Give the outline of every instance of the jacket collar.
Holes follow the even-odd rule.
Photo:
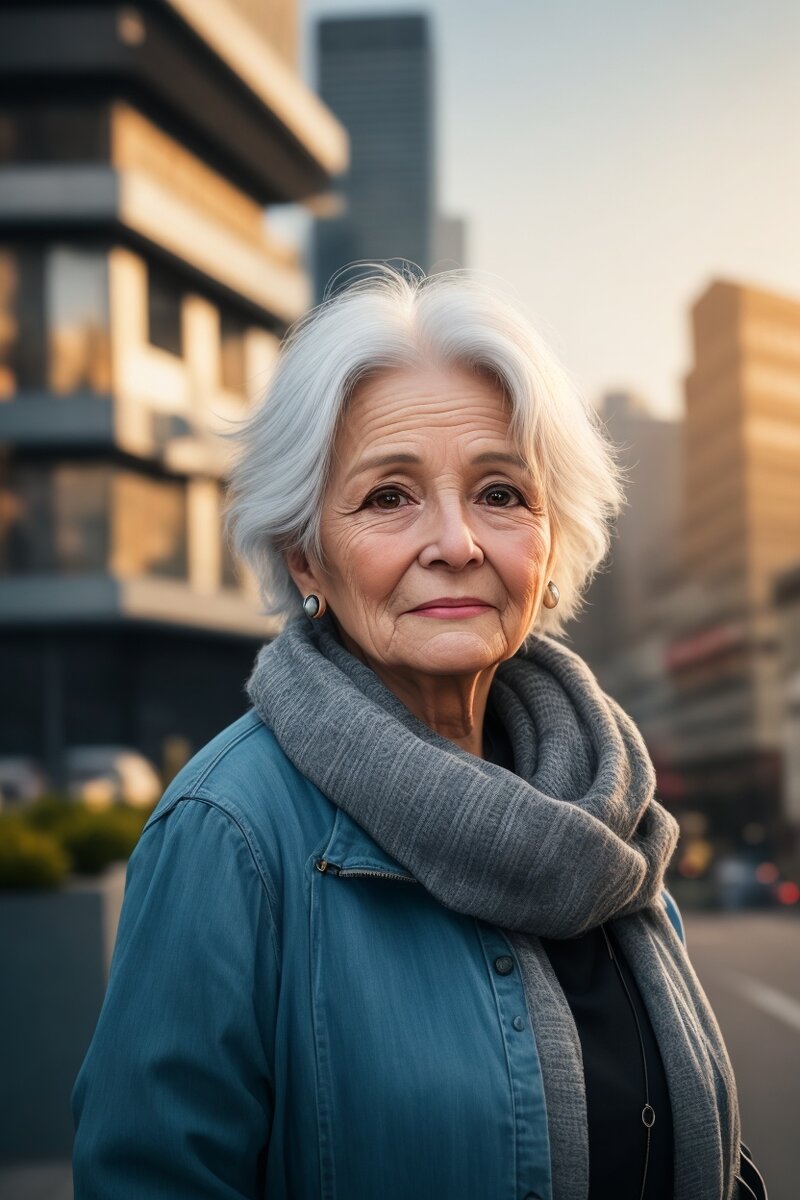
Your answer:
[[[417,878],[386,852],[342,809],[337,807],[336,817],[330,837],[320,856],[335,866],[348,870],[365,870],[386,872],[408,879]]]

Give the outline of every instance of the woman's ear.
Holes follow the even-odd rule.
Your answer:
[[[284,551],[284,559],[291,576],[301,595],[305,596],[311,593],[324,594],[323,584],[319,570],[309,559],[301,547],[293,547]]]

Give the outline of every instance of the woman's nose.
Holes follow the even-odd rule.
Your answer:
[[[475,539],[474,531],[470,523],[468,510],[460,498],[452,497],[438,503],[431,509],[429,517],[424,526],[424,544],[419,557],[422,565],[429,566],[441,562],[459,570],[471,562],[478,563],[483,562],[483,552]]]

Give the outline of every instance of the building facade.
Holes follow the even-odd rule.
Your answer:
[[[603,396],[598,411],[624,471],[626,503],[616,523],[609,553],[586,593],[586,607],[567,630],[569,643],[591,665],[602,686],[629,712],[643,732],[656,767],[660,799],[672,802],[682,790],[671,768],[670,718],[674,707],[674,691],[664,667],[669,636],[667,609],[677,576],[677,539],[681,492],[681,423],[652,415],[642,397],[619,390]]]
[[[440,271],[466,268],[468,260],[467,237],[467,223],[464,217],[439,214],[436,224],[435,252],[432,271]]]
[[[800,559],[800,301],[750,287],[718,280],[703,293],[692,310],[694,363],[686,379],[686,414],[683,429],[684,486],[680,537],[681,581],[669,601],[670,640],[665,665],[676,695],[671,727],[674,762],[686,785],[687,801],[706,811],[717,828],[735,829],[754,823],[767,829],[777,848],[784,842],[785,820],[782,804],[782,697],[775,585],[777,576]]]
[[[243,0],[152,0],[136,5],[11,3],[0,14],[0,668],[6,681],[0,723],[0,753],[34,755],[58,778],[65,747],[79,743],[133,744],[160,765],[177,738],[191,751],[246,707],[242,685],[258,645],[276,630],[258,611],[255,583],[234,562],[219,525],[229,445],[224,438],[268,380],[281,334],[311,303],[311,287],[296,253],[273,237],[263,209],[320,194],[347,163],[347,138],[340,124],[298,77],[294,67],[294,5],[250,5]]]
[[[436,198],[434,163],[433,60],[429,19],[424,15],[325,17],[317,25],[318,93],[347,129],[351,147],[350,167],[338,183],[340,213],[315,223],[312,251],[316,298],[321,300],[337,271],[359,260],[407,260],[428,272],[437,253]],[[343,278],[350,281],[360,273],[352,266]]]

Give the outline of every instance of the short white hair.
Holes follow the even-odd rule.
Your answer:
[[[612,524],[624,502],[622,468],[601,420],[529,319],[495,286],[467,271],[447,271],[427,277],[375,262],[372,272],[332,295],[294,324],[285,336],[267,392],[235,429],[222,435],[240,444],[228,473],[223,531],[233,550],[254,572],[265,615],[287,617],[301,611],[302,600],[283,557],[289,547],[300,547],[312,561],[326,562],[320,538],[320,517],[331,470],[335,437],[357,384],[388,368],[427,365],[464,368],[486,374],[497,383],[511,404],[511,436],[530,467],[546,505],[557,542],[553,578],[561,594],[557,608],[541,607],[532,627],[557,636],[583,607],[583,592],[608,551]]]

